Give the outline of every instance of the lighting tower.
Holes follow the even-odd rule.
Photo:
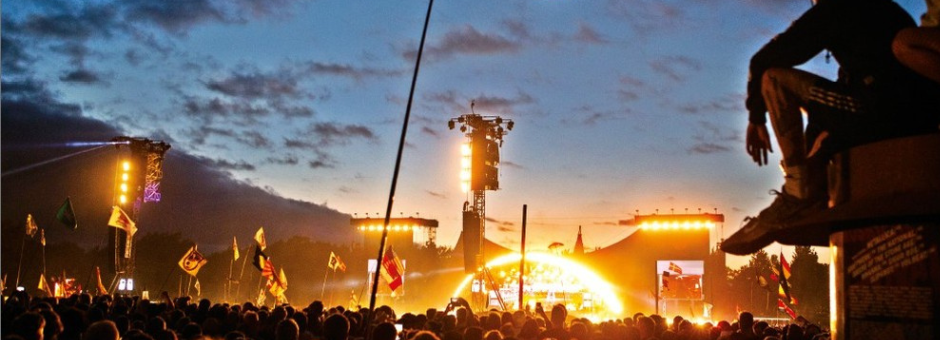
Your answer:
[[[162,167],[164,156],[170,145],[162,141],[153,141],[143,138],[121,136],[111,139],[116,148],[121,151],[123,147],[127,147],[126,152],[121,152],[119,157],[115,179],[115,189],[114,204],[122,209],[139,226],[139,212],[143,203],[156,202],[161,201],[160,185],[163,176]],[[135,252],[132,246],[132,240],[125,231],[117,228],[109,228],[109,248],[114,249],[114,270],[122,280],[133,278],[135,267]],[[127,290],[132,290],[132,283]]]
[[[499,150],[503,141],[503,136],[514,127],[514,121],[496,116],[483,116],[473,113],[473,105],[471,101],[471,113],[454,118],[448,121],[448,129],[454,129],[459,123],[459,130],[467,136],[468,142],[462,146],[462,156],[461,185],[464,192],[472,191],[472,201],[464,202],[463,213],[463,237],[465,272],[474,273],[483,265],[483,245],[485,233],[485,190],[499,190],[498,170],[499,158]]]

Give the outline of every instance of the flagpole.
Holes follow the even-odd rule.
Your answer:
[[[244,270],[247,262],[248,256],[248,254],[251,254],[251,251],[253,244],[250,244],[245,257],[242,268],[241,269],[239,278],[237,286],[236,295],[235,293],[236,299],[240,294],[240,283],[243,278]],[[250,296],[248,300],[249,302],[250,300]]]
[[[177,297],[181,297],[182,295],[182,289],[181,291],[182,285],[182,274],[180,274],[179,279],[178,293]]]
[[[191,295],[190,294],[190,289],[192,285],[192,280],[193,276],[191,275],[190,275],[188,280],[187,289],[187,296]]]
[[[321,294],[320,299],[321,301],[325,300],[325,285],[330,271],[328,270],[325,274],[322,286],[321,287]],[[328,306],[326,307],[330,307],[332,306]]]
[[[22,263],[24,255],[25,249],[26,232],[25,234],[24,232],[21,245],[21,249],[19,263],[17,273],[16,281],[14,286],[14,290],[19,287],[20,276]]]
[[[233,274],[234,256],[230,262],[230,270],[228,278],[226,283],[227,283],[225,290],[224,297],[225,295],[224,299],[227,303],[228,301],[228,296],[232,281],[233,281]]]
[[[400,138],[389,196],[383,227],[377,259],[377,274],[383,257],[388,234],[388,228],[392,211],[394,199],[407,132],[418,74],[419,74],[420,64],[433,5],[434,0],[429,0],[429,4],[420,42],[408,100]],[[376,301],[376,292],[379,281],[379,275],[375,275],[372,282],[372,289],[369,306],[370,310],[374,310]],[[367,332],[367,339],[371,339],[371,332]]]
[[[334,305],[333,304],[333,299],[335,291],[335,287],[331,287],[330,306]],[[332,272],[333,275],[332,276],[331,285],[335,285],[335,280],[336,272],[335,268]]]
[[[42,263],[43,273],[45,276],[46,272],[46,263],[45,250],[45,246],[43,243],[42,248]]]

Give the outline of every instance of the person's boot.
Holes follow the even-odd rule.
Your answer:
[[[821,195],[820,192],[825,192],[825,184],[820,188],[815,188],[818,184],[813,182],[806,166],[785,167],[785,182],[780,192],[772,189],[771,193],[777,196],[770,206],[761,211],[756,217],[745,219],[746,224],[737,232],[722,242],[721,249],[726,252],[737,255],[745,255],[753,253],[773,243],[776,239],[776,235],[787,227],[791,223],[823,209],[827,206],[827,199],[825,195]]]

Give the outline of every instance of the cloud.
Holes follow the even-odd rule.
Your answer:
[[[210,22],[234,22],[233,18],[227,18],[225,13],[210,0],[172,1],[156,1],[139,0],[123,2],[126,20],[151,23],[169,33],[177,35],[186,35],[187,30],[199,24]]]
[[[447,199],[447,197],[445,194],[428,190],[425,190],[426,193],[432,197],[440,199]]]
[[[268,148],[272,146],[270,140],[258,131],[244,131],[234,139],[239,142],[245,145],[250,146],[256,148]]]
[[[31,212],[41,225],[55,226],[56,222],[51,214],[36,214],[37,211],[55,211],[66,195],[71,198],[81,222],[77,232],[49,227],[46,235],[51,241],[68,239],[88,248],[99,246],[107,237],[107,229],[93,227],[107,224],[109,210],[93,202],[110,202],[114,195],[108,174],[114,171],[114,146],[106,146],[77,155],[81,148],[64,146],[68,142],[86,141],[101,142],[126,133],[104,122],[84,117],[80,105],[62,101],[41,82],[30,79],[11,81],[5,77],[2,84],[2,139],[3,169],[2,222],[4,226],[22,223],[20,219]],[[235,163],[193,156],[178,148],[171,148],[163,162],[162,201],[157,204],[147,204],[143,211],[148,227],[140,230],[145,234],[155,232],[181,232],[208,251],[223,249],[231,243],[231,236],[221,240],[218,235],[235,235],[248,238],[260,223],[270,227],[269,241],[300,235],[340,244],[351,242],[355,235],[349,229],[349,219],[347,215],[320,205],[276,196],[265,190],[234,179],[220,167],[247,168],[251,166],[241,160]],[[8,170],[28,167],[51,159],[61,159],[52,164],[13,174]],[[10,238],[6,237],[8,228],[4,227],[3,249],[8,249]]]
[[[679,82],[684,81],[687,77],[689,73],[696,72],[701,70],[701,64],[697,61],[688,57],[682,56],[667,56],[650,62],[650,66],[653,71],[674,81]]]
[[[454,90],[443,92],[433,92],[423,95],[424,101],[432,103],[436,103],[444,105],[450,109],[459,112],[466,111],[471,101],[474,105],[475,110],[489,114],[512,114],[516,112],[518,107],[535,103],[535,99],[530,95],[524,92],[518,92],[515,97],[492,96],[484,94],[480,94],[474,97],[467,97],[458,95]]]
[[[223,120],[227,118],[234,118],[233,123],[241,125],[254,125],[258,123],[260,118],[267,116],[271,113],[269,108],[263,105],[256,105],[247,101],[228,101],[217,97],[210,99],[188,96],[184,97],[183,108],[184,113],[193,118],[200,120],[204,124],[208,124],[218,119]]]
[[[347,64],[343,64],[316,62],[311,62],[307,64],[307,70],[313,74],[338,76],[351,78],[357,80],[361,80],[365,78],[390,77],[395,77],[400,76],[406,72],[399,70],[386,70],[364,67],[355,67]]]
[[[514,223],[510,222],[497,220],[490,217],[486,217],[485,220],[491,224],[495,224],[497,231],[502,232],[514,232],[518,229],[514,227]]]
[[[344,124],[325,122],[320,122],[312,124],[307,130],[318,138],[320,146],[345,145],[351,142],[351,140],[358,138],[369,140],[375,140],[376,136],[371,129],[363,125],[355,124]]]
[[[257,71],[241,73],[237,71],[223,79],[209,80],[204,83],[207,89],[233,97],[242,98],[250,100],[261,99],[274,100],[278,100],[286,98],[295,99],[303,97],[312,97],[305,94],[303,90],[298,86],[298,79],[294,76],[286,72],[266,74]]]
[[[512,161],[507,161],[503,160],[505,161],[500,161],[500,165],[504,167],[509,167],[522,170],[525,170],[525,167],[519,164]]]
[[[296,165],[300,162],[296,155],[287,155],[282,157],[270,157],[266,158],[266,161],[271,164],[288,165]]]
[[[491,55],[509,53],[514,53],[521,49],[521,44],[513,41],[497,34],[488,34],[482,33],[472,26],[466,25],[462,27],[450,30],[435,44],[430,44],[424,52],[423,58],[428,61],[436,61],[449,59],[458,55]],[[412,61],[416,59],[417,52],[416,47],[403,52],[402,57],[406,60]]]
[[[691,114],[725,112],[742,112],[744,109],[744,98],[739,95],[728,95],[723,97],[714,99],[703,103],[689,103],[679,106],[678,108],[681,112]]]
[[[439,138],[440,136],[437,130],[431,129],[430,127],[426,126],[422,126],[421,131],[423,133],[436,138]]]
[[[727,152],[734,150],[731,144],[740,142],[740,138],[737,132],[733,129],[721,127],[709,122],[704,121],[700,121],[693,139],[696,143],[687,151],[691,154],[707,154]]]
[[[583,23],[579,23],[579,27],[577,32],[574,36],[574,39],[579,42],[594,44],[606,44],[610,41],[604,37],[600,34],[592,27],[586,23],[581,22]]]
[[[237,162],[232,162],[228,160],[222,159],[218,159],[214,160],[208,160],[208,163],[212,166],[218,169],[227,170],[235,170],[252,171],[256,170],[255,166],[246,162],[242,160]]]
[[[622,111],[608,110],[599,110],[590,105],[584,105],[573,110],[577,113],[570,118],[568,117],[562,119],[562,122],[567,124],[576,123],[591,126],[595,125],[599,122],[621,119],[625,118],[630,111],[626,109]]]
[[[62,40],[85,40],[95,37],[110,37],[118,24],[118,13],[113,5],[103,5],[89,4],[80,9],[73,11],[67,9],[73,6],[63,5],[48,15],[34,14],[27,16],[20,26],[23,32],[37,38],[52,38]],[[9,18],[5,17],[4,22]]]
[[[95,84],[108,85],[110,84],[101,78],[96,72],[86,69],[77,69],[66,73],[60,76],[59,80],[68,83]]]
[[[643,0],[626,2],[615,0],[608,0],[606,13],[616,18],[630,26],[638,36],[647,36],[656,31],[675,30],[680,30],[687,25],[686,15],[680,6],[689,7],[687,2],[683,2],[676,4],[671,4],[667,1],[659,0]]]

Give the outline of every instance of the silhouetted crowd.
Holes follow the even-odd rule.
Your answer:
[[[23,292],[16,292],[4,301],[2,311],[2,339],[51,340],[104,339],[108,340],[247,339],[283,340],[304,339],[333,340],[361,339],[384,340],[631,340],[719,340],[758,339],[803,340],[828,339],[830,335],[801,317],[791,324],[779,327],[755,320],[751,313],[741,312],[737,321],[697,324],[676,315],[671,321],[658,315],[646,315],[639,313],[619,319],[597,323],[569,314],[563,305],[556,305],[548,312],[539,306],[533,311],[500,312],[496,310],[474,313],[463,305],[450,304],[443,310],[429,308],[423,313],[398,315],[389,306],[381,306],[372,311],[367,308],[352,310],[339,306],[327,308],[318,300],[302,308],[284,304],[275,307],[257,306],[249,302],[242,304],[213,303],[207,299],[193,301],[188,297],[171,299],[164,293],[161,301],[146,300],[139,297],[79,294],[60,299],[32,297]]]

